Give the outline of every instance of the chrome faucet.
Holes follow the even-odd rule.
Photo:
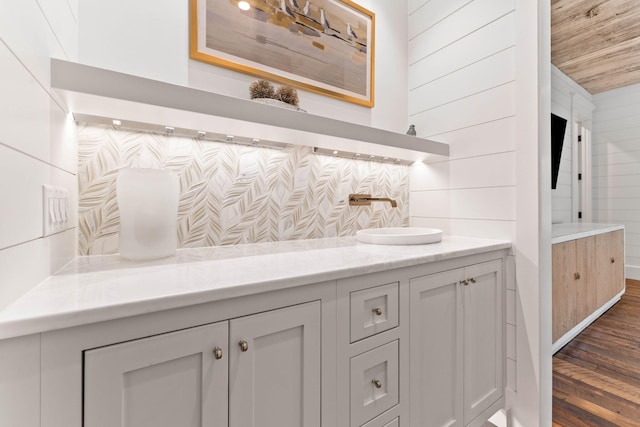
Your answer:
[[[370,194],[349,194],[349,206],[370,206],[372,202],[377,201],[385,202],[389,202],[393,208],[397,208],[397,203],[395,200],[388,198],[372,198]]]

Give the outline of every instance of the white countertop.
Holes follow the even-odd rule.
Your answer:
[[[441,243],[412,246],[384,246],[359,243],[354,237],[305,240],[179,250],[175,256],[161,260],[140,262],[128,261],[116,255],[79,257],[55,275],[47,279],[21,298],[0,312],[0,339],[42,332],[158,311],[348,277],[421,264],[491,251],[510,248],[509,241],[446,236]]]
[[[552,244],[560,243],[568,241],[600,234],[618,230],[624,230],[624,225],[591,223],[559,223],[552,225]]]

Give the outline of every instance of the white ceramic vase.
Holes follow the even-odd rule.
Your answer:
[[[179,184],[177,175],[167,170],[126,168],[119,171],[117,179],[117,198],[120,214],[120,226],[119,251],[121,256],[128,259],[137,260],[160,258],[174,255],[177,247],[177,217],[179,193]]]

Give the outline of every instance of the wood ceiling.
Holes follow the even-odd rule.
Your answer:
[[[591,93],[594,94],[634,84],[640,83],[640,0],[551,0],[551,59],[552,63]]]

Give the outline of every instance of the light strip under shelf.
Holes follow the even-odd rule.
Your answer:
[[[288,146],[289,144],[252,137],[233,135],[201,130],[197,130],[132,121],[121,119],[114,119],[84,114],[74,113],[74,118],[77,122],[95,125],[101,125],[112,126],[118,129],[147,132],[156,134],[176,136],[216,142],[230,143],[249,146],[282,150]]]
[[[85,114],[73,113],[74,121],[81,123],[113,127],[117,129],[147,132],[162,135],[183,137],[214,142],[229,143],[248,146],[281,150],[287,148],[289,144],[259,138],[227,134],[209,131],[191,129],[120,119],[116,119]],[[373,161],[381,163],[404,165],[410,165],[415,161],[384,156],[315,147],[312,151],[316,154],[362,161]]]

